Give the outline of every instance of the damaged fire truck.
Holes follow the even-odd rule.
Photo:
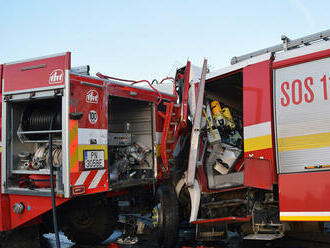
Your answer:
[[[297,233],[310,232],[305,239],[316,239],[311,233],[322,234],[325,222],[330,221],[330,203],[327,198],[330,187],[329,179],[330,157],[330,110],[328,100],[330,73],[330,30],[294,40],[282,36],[283,43],[275,46],[232,59],[231,66],[207,73],[205,63],[200,82],[188,77],[194,73],[189,61],[184,68],[177,71],[176,82],[179,88],[178,94],[183,107],[183,123],[192,120],[192,127],[186,127],[192,131],[178,136],[178,141],[174,156],[178,168],[186,164],[182,178],[176,181],[176,189],[182,218],[196,226],[196,239],[202,241],[225,239],[228,231],[239,233],[244,239],[260,240],[270,240],[280,238],[286,233]],[[177,150],[185,151],[183,157],[178,156]]]
[[[2,142],[0,216],[0,229],[6,247],[24,236],[16,233],[42,233],[61,229],[71,240],[80,244],[94,244],[105,240],[117,226],[119,212],[125,226],[134,226],[133,230],[127,231],[132,236],[143,231],[133,214],[138,212],[141,218],[152,219],[153,229],[160,247],[175,247],[180,222],[193,228],[196,241],[225,240],[230,230],[238,233],[246,239],[275,239],[281,237],[288,231],[301,232],[306,231],[320,233],[324,222],[330,221],[330,203],[326,199],[330,186],[328,178],[330,165],[330,111],[327,104],[330,57],[330,30],[291,41],[283,35],[282,44],[232,59],[232,66],[208,73],[206,59],[201,70],[188,63],[177,71],[174,78],[164,78],[174,82],[173,94],[160,93],[153,84],[146,81],[131,81],[106,76],[100,73],[95,78],[89,75],[87,68],[70,68],[70,53],[5,64],[0,69],[2,104]],[[149,83],[150,89],[135,86],[139,82]]]

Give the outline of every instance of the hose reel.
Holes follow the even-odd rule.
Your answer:
[[[34,145],[32,149],[25,150],[18,154],[21,163],[21,167],[26,170],[37,170],[51,167],[50,166],[49,161],[49,157],[52,156],[52,163],[55,168],[62,166],[62,149],[61,144],[53,144],[51,149],[48,141],[50,132],[53,130],[58,130],[58,132],[51,134],[56,138],[61,139],[61,126],[62,119],[60,105],[56,104],[53,102],[44,102],[42,103],[29,103],[21,114],[20,122],[17,134],[22,143],[28,142]]]
[[[54,118],[52,130],[60,130],[62,125],[62,121],[61,110],[56,106],[50,106],[38,104],[29,104],[22,113],[21,117],[20,126],[18,131],[24,132],[19,135],[21,140],[25,138],[32,140],[45,140],[49,137],[47,133],[39,133],[36,131],[48,131],[51,123]],[[35,133],[32,132],[28,134],[24,133],[27,131],[35,131]]]

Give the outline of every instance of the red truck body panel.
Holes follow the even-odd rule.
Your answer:
[[[12,63],[14,64],[6,64],[3,71],[5,80],[4,87],[3,91],[7,93],[10,92],[24,91],[24,90],[33,88],[38,89],[50,87],[63,86],[64,84],[64,73],[66,69],[70,69],[70,53],[69,52],[56,56],[46,57],[31,61]]]
[[[319,172],[311,171],[313,172],[280,174],[278,183],[279,189],[280,211],[280,221],[330,221],[330,202],[328,198],[330,191],[330,171],[325,171]],[[276,62],[273,64],[273,68],[276,69],[287,67],[330,57],[330,49],[299,56]],[[322,87],[317,85],[314,87]]]
[[[72,189],[72,193],[76,195],[103,192],[109,190],[108,179],[107,139],[108,117],[108,98],[106,92],[106,83],[101,80],[70,74],[70,113],[78,112],[83,114],[79,120],[70,120],[70,182]],[[103,150],[105,155],[104,168],[100,170],[87,170],[83,169],[84,157],[83,153],[84,149]],[[92,136],[97,145],[93,145],[91,140]]]
[[[10,224],[5,230],[10,230],[21,226],[40,217],[43,214],[52,208],[51,199],[50,197],[31,196],[19,195],[10,194],[9,197],[10,204],[9,205],[9,210],[6,216]],[[14,203],[20,203],[20,202],[24,203],[25,209],[22,214],[16,214],[12,211]],[[57,197],[56,200],[56,206],[59,206],[70,199],[65,198],[61,198]]]
[[[272,178],[273,183],[277,183],[276,166],[274,152],[273,131],[272,133],[273,128],[272,85],[271,60],[267,60],[259,63],[253,64],[243,68],[243,112],[244,138],[244,157],[247,158],[252,157],[266,159],[270,161],[270,165],[272,168],[273,173]]]
[[[250,187],[268,190],[272,190],[273,188],[273,175],[274,177],[273,169],[271,161],[270,161],[266,159],[254,159],[248,158],[243,161],[245,161],[244,170],[244,186],[246,187]]]
[[[330,203],[329,199],[330,191],[330,171],[326,172],[297,173],[289,174],[280,174],[279,177],[280,217],[282,221],[330,221]]]

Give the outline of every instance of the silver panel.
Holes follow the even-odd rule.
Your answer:
[[[6,193],[11,194],[26,195],[30,195],[47,196],[51,197],[51,193],[49,189],[36,189],[32,190],[24,188],[17,188],[19,187],[15,188],[7,189]]]
[[[60,85],[56,86],[50,86],[38,88],[33,88],[21,90],[16,91],[4,92],[3,91],[3,95],[7,95],[20,94],[32,92],[39,91],[37,92],[43,91],[59,89],[64,88],[64,85]]]
[[[156,153],[157,149],[157,145],[156,128],[156,105],[154,102],[152,105],[152,128],[152,136],[153,150],[154,168],[154,178],[157,179],[158,175],[157,155]]]
[[[102,89],[106,87],[103,85],[101,85],[93,83],[85,82],[81,81],[80,85],[81,83],[81,85],[85,85],[93,87],[102,88]]]
[[[324,99],[324,94],[323,83],[319,80],[326,74],[328,83],[326,89],[330,98],[329,72],[330,58],[326,58],[305,63],[278,69],[274,73],[274,90],[276,134],[276,139],[278,168],[280,173],[286,173],[310,171],[312,169],[305,169],[305,166],[309,166],[330,165],[330,141],[327,140],[330,134],[330,109],[329,100]],[[301,80],[302,84],[302,101],[298,104],[292,103],[292,82],[297,79]],[[288,82],[290,86],[290,90],[286,90],[290,98],[290,103],[286,106],[281,105],[281,98],[286,103],[284,94],[282,93],[281,86],[283,82]],[[310,103],[305,100],[310,98],[310,94],[305,85],[304,82],[307,77],[313,77],[313,85],[309,81],[308,85],[314,93],[314,99]],[[298,92],[298,83],[295,83],[295,92]],[[295,99],[299,102],[299,94],[295,94]],[[303,142],[305,138],[306,142]]]
[[[7,159],[7,148],[6,150],[7,144],[7,136],[6,132],[7,126],[7,119],[4,117],[7,116],[7,104],[2,99],[2,131],[1,135],[2,139],[2,147],[1,166],[1,188],[3,193],[7,192],[6,191],[6,186],[5,188],[6,183],[7,173],[6,167],[7,169],[6,163],[7,165],[6,157]]]
[[[208,166],[207,169],[208,187],[211,189],[221,189],[231,187],[236,187],[240,186],[244,184],[244,172],[242,172],[230,173],[225,175],[215,174],[213,170],[212,166]]]
[[[279,164],[278,151],[277,136],[278,138],[277,131],[277,119],[276,102],[277,102],[276,99],[275,85],[276,79],[275,71],[274,70],[273,77],[272,93],[273,95],[273,114],[274,132],[275,150],[276,166],[276,170],[278,174],[280,171]]]
[[[35,92],[35,94],[32,98],[32,99],[47,98],[54,96],[54,90],[49,90],[47,91],[39,91]],[[22,93],[20,94],[16,94],[12,95],[11,99],[8,101],[13,101],[26,100],[30,99],[30,93]]]
[[[207,66],[207,61],[208,60],[204,59],[203,67],[202,70],[201,79],[198,85],[198,96],[197,100],[196,107],[191,135],[191,142],[189,156],[187,174],[187,178],[186,183],[188,187],[193,186],[195,178],[196,168],[198,160],[199,150],[199,146],[201,130],[201,125],[202,113],[204,94],[205,85],[205,81]]]
[[[140,142],[146,146],[152,149],[152,107],[149,103],[145,102],[132,102],[130,101],[126,102],[123,98],[123,102],[120,103],[120,105],[110,103],[110,107],[112,112],[109,121],[109,132],[114,133],[126,133],[126,122],[130,126],[128,132],[132,134],[132,142]]]
[[[330,159],[330,147],[326,147],[322,148],[319,148],[299,150],[278,152],[278,157],[280,164],[280,173],[291,173],[305,171],[316,171],[329,170],[329,168],[308,169],[304,169],[305,166],[325,165],[329,165]]]
[[[62,153],[63,166],[62,164],[63,172],[63,182],[62,180],[64,187],[64,197],[69,198],[71,193],[70,188],[70,173],[69,148],[69,115],[70,93],[70,72],[69,70],[65,70],[65,85],[64,94],[62,98],[62,131],[63,129],[62,136],[62,150],[66,152]]]

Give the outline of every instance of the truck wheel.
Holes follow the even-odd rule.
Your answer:
[[[67,208],[63,209],[63,213],[62,217],[64,222],[63,227],[63,232],[71,241],[81,245],[86,245],[97,244],[107,239],[113,232],[115,228],[117,223],[118,215],[117,205],[109,201],[105,198],[99,198],[94,199],[85,198],[79,199],[79,198],[69,205]]]
[[[156,198],[156,203],[153,209],[153,224],[155,228],[155,232],[159,245],[159,247],[164,248],[174,248],[177,242],[179,221],[178,208],[178,203],[176,194],[173,186],[169,185],[162,185],[157,189]]]

